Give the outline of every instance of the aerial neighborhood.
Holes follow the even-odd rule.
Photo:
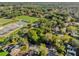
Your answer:
[[[78,53],[79,49],[79,3],[68,3],[70,2],[64,3],[65,2],[60,3],[54,2],[56,3],[51,2],[47,3],[45,2],[43,3],[39,2],[41,3],[35,2],[37,3],[31,2],[25,3],[21,2],[23,3],[13,3],[9,2],[11,3],[0,3],[0,56],[79,56],[79,51]]]

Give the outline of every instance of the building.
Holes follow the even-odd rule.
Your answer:
[[[76,56],[76,48],[70,45],[67,45],[67,49],[66,53],[67,51],[66,55],[69,56]]]

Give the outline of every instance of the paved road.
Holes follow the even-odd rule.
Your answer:
[[[11,24],[4,26],[4,28],[0,29],[0,37],[2,37],[6,34],[18,28],[24,27],[22,26],[26,24],[26,23],[22,21],[19,21],[19,22]]]

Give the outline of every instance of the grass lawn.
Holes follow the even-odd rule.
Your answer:
[[[15,22],[15,20],[9,19],[0,18],[0,26],[2,26],[10,23]]]
[[[39,18],[27,16],[17,16],[15,19],[28,21],[28,22],[32,23],[38,20]]]
[[[39,18],[27,16],[18,16],[14,19],[16,20],[8,19],[0,18],[0,26],[1,26],[14,22],[18,20],[24,20],[29,22],[32,23],[38,20]]]
[[[5,56],[9,53],[6,51],[4,52],[0,52],[0,56]]]

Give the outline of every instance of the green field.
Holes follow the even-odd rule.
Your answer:
[[[38,20],[39,18],[27,16],[19,16],[14,19],[20,20],[24,20],[29,22],[32,23]]]
[[[38,20],[39,19],[35,17],[25,16],[17,16],[14,21],[13,19],[8,19],[0,18],[0,26],[1,26],[14,22],[18,20],[24,20],[29,22],[32,23]]]
[[[0,56],[5,56],[9,53],[6,51],[4,52],[0,52]]]
[[[2,26],[10,23],[15,22],[15,20],[9,19],[0,18],[0,26]]]

